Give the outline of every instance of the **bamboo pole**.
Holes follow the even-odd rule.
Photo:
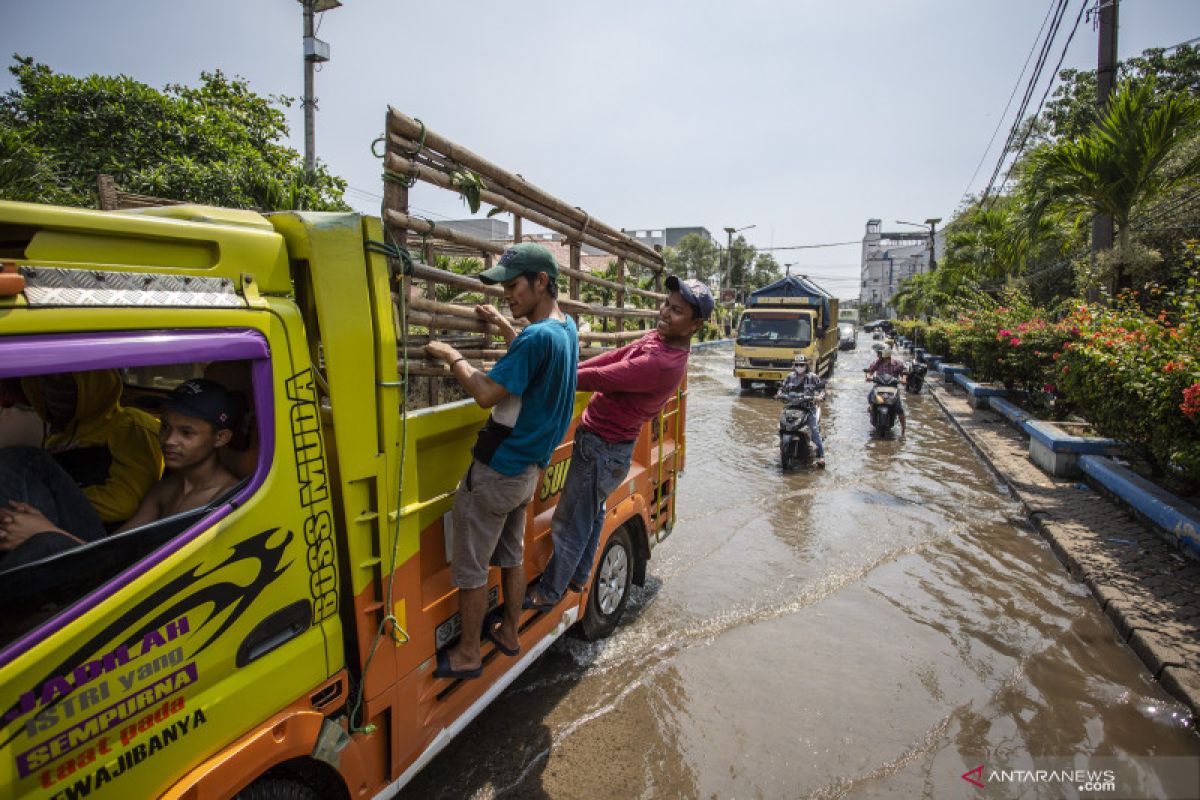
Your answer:
[[[411,216],[388,208],[385,214],[387,222],[401,228],[476,249],[502,254],[507,248],[503,245],[456,231],[426,219]],[[623,287],[611,281],[596,277],[590,273],[559,265],[560,274],[592,284],[617,291],[621,290],[645,296],[651,299],[664,299],[665,295],[657,294],[634,287]],[[425,269],[435,269],[426,265]],[[444,274],[453,274],[438,270]]]
[[[562,222],[542,211],[523,205],[521,199],[513,198],[499,187],[480,190],[479,199],[517,217],[522,217],[564,235],[571,240],[578,240],[621,257],[628,258],[655,271],[662,270],[662,264],[628,247],[602,239],[584,230]],[[451,183],[449,175],[435,168],[396,154],[389,151],[384,163],[389,172],[409,175],[449,191],[457,191]],[[514,224],[514,241],[520,241],[520,225]]]
[[[478,292],[491,297],[502,298],[504,294],[503,289],[498,286],[486,284],[473,277],[439,269],[420,262],[414,262],[413,277],[420,279],[455,286],[470,291]]]
[[[663,265],[624,246],[613,244],[583,230],[562,222],[536,209],[532,209],[501,192],[486,188],[480,191],[480,200],[512,214],[518,219],[524,217],[537,224],[555,231],[565,236],[570,240],[577,240],[610,252],[617,257],[626,257],[655,271],[661,271]],[[386,169],[392,172],[415,176],[421,180],[451,191],[456,191],[451,182],[449,175],[435,168],[403,157],[393,152],[388,152],[385,161]],[[519,242],[519,226],[514,223],[514,242]]]
[[[562,216],[575,221],[581,227],[590,227],[616,242],[622,242],[661,265],[661,255],[610,226],[592,218],[585,212],[569,205],[521,177],[505,170],[467,149],[456,144],[392,107],[389,107],[388,130],[414,141],[423,141],[425,146],[524,196],[529,197],[552,209]]]
[[[502,245],[451,229],[444,226],[440,226],[430,220],[412,216],[390,208],[385,211],[386,218],[389,223],[408,230],[437,239],[447,241],[484,252],[491,252],[501,256],[506,248]]]

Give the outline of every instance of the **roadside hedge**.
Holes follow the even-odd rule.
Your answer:
[[[1074,412],[1091,422],[1099,434],[1123,440],[1157,472],[1169,472],[1200,488],[1200,273],[1194,271],[1181,287],[1148,286],[1142,295],[1134,291],[1121,296],[1111,307],[1078,303],[1055,309],[1037,308],[1015,293],[995,303],[983,297],[978,306],[952,319],[937,319],[909,327],[911,338],[929,351],[967,364],[976,378],[1026,392],[1036,411],[1058,415]]]

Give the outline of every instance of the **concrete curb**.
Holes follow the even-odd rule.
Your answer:
[[[1019,480],[1003,461],[1014,454],[994,451],[983,438],[994,437],[996,432],[975,434],[947,405],[945,387],[929,387],[937,405],[984,462],[1016,498],[1032,524],[1074,579],[1084,582],[1118,633],[1164,690],[1187,706],[1194,717],[1200,717],[1200,649],[1197,645],[1196,624],[1200,610],[1200,589],[1196,589],[1200,567],[1186,567],[1170,575],[1172,552],[1160,535],[1128,517],[1120,506],[1103,495],[1086,500],[1090,513],[1073,515],[1046,498],[1081,490],[1068,481],[1057,481],[1036,469],[1038,486]],[[1169,566],[1145,578],[1146,562],[1162,562]],[[1109,544],[1102,552],[1095,545],[1098,540]],[[1117,529],[1123,537],[1107,536]],[[1129,547],[1111,543],[1126,541]],[[978,412],[968,408],[972,418]]]
[[[1082,455],[1079,460],[1079,467],[1087,476],[1118,497],[1175,539],[1179,545],[1200,556],[1200,510],[1107,458],[1091,455]]]

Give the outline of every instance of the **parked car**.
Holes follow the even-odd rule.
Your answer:
[[[862,326],[864,331],[870,333],[878,331],[882,331],[889,334],[893,334],[894,330],[892,321],[888,319],[878,319],[867,323]]]
[[[844,323],[839,326],[839,350],[854,350],[857,345],[857,329],[851,324]]]

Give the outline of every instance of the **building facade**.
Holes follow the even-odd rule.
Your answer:
[[[901,284],[908,277],[930,271],[930,236],[928,232],[914,231],[883,231],[881,219],[869,219],[867,223],[862,245],[859,305],[878,308],[881,313],[891,311],[891,303]],[[935,258],[940,257],[944,244],[943,234],[938,230],[933,243]]]

